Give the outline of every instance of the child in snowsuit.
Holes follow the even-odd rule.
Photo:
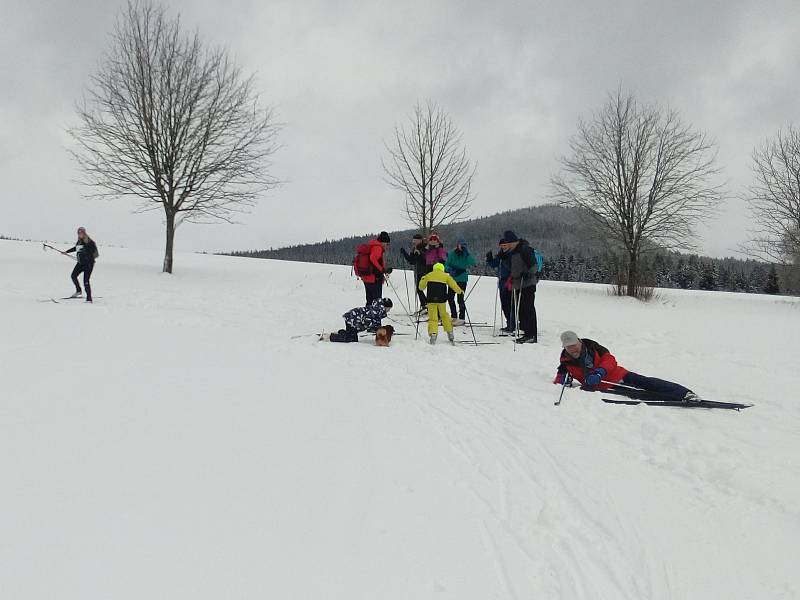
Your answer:
[[[421,291],[427,288],[428,310],[428,332],[430,336],[430,343],[435,345],[437,337],[439,319],[441,318],[444,329],[451,343],[454,344],[453,325],[447,310],[448,289],[452,290],[457,294],[463,294],[463,291],[452,277],[446,273],[443,263],[435,263],[431,272],[423,277],[418,287]]]
[[[329,338],[331,342],[341,342],[346,343],[358,341],[358,333],[362,331],[375,332],[380,328],[382,319],[387,317],[389,311],[393,305],[392,300],[388,298],[380,298],[372,301],[367,307],[356,307],[345,313],[343,317],[345,321],[346,329],[341,329],[336,333],[331,333]]]
[[[461,294],[457,294],[451,289],[448,294],[448,301],[452,319],[454,320],[459,319],[463,325],[465,318],[466,309],[464,295],[469,276],[468,269],[476,263],[475,259],[468,250],[464,239],[459,239],[456,248],[448,253],[445,266],[446,270],[453,278],[462,290]],[[456,313],[456,297],[458,301],[458,313]]]

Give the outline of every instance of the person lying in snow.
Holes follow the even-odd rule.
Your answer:
[[[560,363],[553,383],[563,385],[570,377],[580,382],[584,390],[591,391],[612,389],[616,383],[637,389],[657,393],[666,398],[687,402],[699,401],[700,399],[695,393],[680,384],[660,379],[645,376],[629,371],[618,364],[614,356],[605,347],[590,339],[581,339],[573,331],[566,331],[561,334],[561,339],[563,350],[560,357]]]
[[[342,342],[346,343],[358,341],[358,333],[362,331],[366,331],[374,333],[380,328],[382,319],[387,317],[389,312],[393,305],[392,300],[388,298],[380,298],[372,301],[367,307],[356,307],[345,313],[343,317],[345,321],[346,329],[341,329],[336,333],[331,333],[329,338],[331,342]]]

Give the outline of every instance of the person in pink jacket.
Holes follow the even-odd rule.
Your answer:
[[[438,235],[435,231],[432,231],[428,237],[428,246],[425,255],[426,264],[429,268],[438,263],[445,264],[447,259],[447,252],[442,243]]]

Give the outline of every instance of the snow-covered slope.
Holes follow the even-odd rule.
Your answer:
[[[800,337],[800,302],[784,298],[708,293],[663,292],[661,301],[647,305],[609,297],[603,287],[543,282],[537,295],[541,332],[539,345],[429,346],[411,336],[397,336],[390,348],[319,343],[311,333],[341,327],[341,313],[361,303],[362,289],[347,268],[197,255],[178,255],[174,277],[158,273],[159,253],[105,248],[93,277],[97,304],[47,301],[70,293],[69,262],[30,243],[0,242],[1,384],[0,417],[0,597],[12,599],[427,599],[771,599],[800,597],[796,554],[800,537],[800,462],[797,341]],[[709,398],[756,403],[744,412],[610,406],[599,395],[569,390],[561,407],[553,407],[559,388],[550,384],[559,354],[557,334],[569,327],[610,347],[622,364],[639,372],[679,380]],[[472,319],[492,322],[495,282],[483,279],[469,302]],[[392,281],[403,288],[403,273],[396,272]]]

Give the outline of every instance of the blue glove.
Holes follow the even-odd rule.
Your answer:
[[[594,370],[586,377],[585,384],[593,387],[599,385],[604,377],[607,375],[607,371],[602,368],[598,368]]]

